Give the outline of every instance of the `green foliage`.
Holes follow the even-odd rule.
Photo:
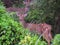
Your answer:
[[[14,21],[14,19],[9,16],[11,15],[7,12],[5,11],[7,10],[3,10],[6,8],[2,7],[4,8],[0,8],[1,9],[0,16],[0,45],[18,45],[18,44],[22,38],[23,39],[25,36],[25,35],[29,34],[29,32],[26,28],[25,30],[22,25],[16,21]],[[0,7],[1,7],[1,6],[0,5]],[[3,13],[2,14],[2,12],[3,12]]]
[[[30,36],[32,35],[26,35],[28,36],[24,36],[26,37],[22,40],[21,41],[19,44],[20,45],[46,45],[48,44],[44,41],[40,40],[38,36],[36,35]]]
[[[39,23],[45,21],[46,17],[46,15],[44,15],[44,11],[42,10],[36,9],[32,9],[32,10],[28,12],[28,16],[24,19],[28,22],[34,21],[34,23]]]
[[[0,5],[3,5],[3,2],[0,0]]]
[[[4,13],[5,11],[5,7],[4,7],[2,2],[0,2],[0,13]]]
[[[52,42],[54,43],[51,45],[60,45],[60,34],[56,34]]]
[[[12,19],[13,17],[14,21],[15,21],[19,22],[19,18],[16,14],[16,12],[11,12],[10,15]]]
[[[0,7],[0,12],[3,13],[5,12],[5,7],[1,6]]]
[[[29,12],[28,11],[28,15],[25,20],[28,22],[34,21],[35,23],[46,22],[52,24],[50,23],[54,24],[54,13],[56,8],[55,4],[56,6],[56,1],[54,0],[34,0],[30,3],[32,3],[32,5],[30,5],[30,9],[31,8]],[[34,2],[35,2],[35,3],[34,4]]]
[[[31,33],[28,30],[23,28],[23,27],[21,23],[19,23],[13,19],[14,19],[16,18],[16,16],[13,18],[13,14],[11,13],[6,12],[5,7],[3,6],[3,3],[0,3],[0,45],[21,45],[24,44],[27,45],[28,44],[28,45],[36,45],[37,44],[37,45],[47,45],[47,43],[46,42],[41,40],[41,39],[39,39],[39,36],[37,35],[36,34],[34,35],[33,34],[31,35]],[[41,9],[33,9],[30,12],[28,12],[28,15],[26,19],[28,20],[29,23],[32,20],[34,21],[36,20],[36,23],[39,23],[39,22],[37,22],[37,19],[38,21],[41,21],[41,22],[46,21],[47,18],[49,20],[51,18],[52,21],[53,15],[46,15],[47,13],[45,13],[45,10],[44,10],[41,8]],[[52,43],[53,45],[60,45],[60,34],[58,34],[54,38]],[[49,19],[47,17],[49,17]],[[12,15],[12,17],[11,16]],[[52,4],[51,4],[52,5]],[[47,9],[47,8],[46,8]],[[47,10],[48,11],[48,10]],[[50,13],[49,13],[50,14]],[[15,14],[14,14],[15,15]]]

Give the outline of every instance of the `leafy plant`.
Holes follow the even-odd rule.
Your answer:
[[[44,11],[42,10],[36,9],[32,9],[28,12],[28,16],[24,19],[28,22],[31,22],[32,20],[32,24],[34,20],[34,23],[38,23],[45,22],[46,16],[45,14],[44,16]]]
[[[20,41],[19,45],[47,45],[47,43],[46,42],[41,40],[42,39],[38,39],[40,38],[36,35],[30,36],[32,35],[27,35],[27,37],[26,35],[22,41],[21,39],[21,43]]]
[[[28,30],[23,28],[22,24],[21,24],[16,21],[14,21],[14,20],[10,15],[10,13],[6,12],[5,7],[1,5],[0,6],[0,10],[1,8],[0,13],[0,45],[18,45],[18,44],[22,38],[23,39],[25,36],[25,35],[29,34],[29,31]]]
[[[56,34],[52,42],[52,45],[60,45],[60,34]]]
[[[6,11],[5,12],[5,7],[4,7],[2,2],[0,2],[0,13],[5,13]]]
[[[30,3],[32,3],[32,5],[30,5],[30,12],[29,10],[28,15],[25,19],[27,22],[37,23],[46,22],[46,23],[54,25],[54,15],[56,7],[56,1],[54,0],[34,0]]]

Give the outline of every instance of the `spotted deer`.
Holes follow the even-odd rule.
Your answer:
[[[44,39],[48,42],[48,45],[50,45],[51,39],[52,41],[51,29],[52,29],[51,25],[44,23],[36,24],[30,23],[26,23],[24,19],[27,15],[28,14],[20,14],[18,11],[17,14],[19,17],[20,22],[21,22],[24,27],[24,28],[28,28],[32,33],[32,31],[37,33],[38,34],[42,34],[43,32],[43,35],[42,35]]]
[[[15,8],[10,9],[12,8],[7,8],[8,11],[15,11],[17,15],[18,17],[19,15],[19,19],[22,24],[24,27],[24,28],[28,28],[32,33],[32,31],[37,33],[38,34],[44,34],[42,35],[44,39],[48,42],[48,45],[50,45],[51,39],[52,41],[51,29],[52,29],[51,25],[44,23],[37,24],[31,23],[27,23],[24,19],[27,15],[27,13],[29,9],[29,6],[28,8],[29,5],[26,5],[29,3],[25,2],[23,3],[26,4],[25,8],[20,9],[22,8],[17,8],[13,9]]]
[[[12,12],[15,11],[18,17],[19,16],[19,19],[22,24],[24,26],[24,28],[28,28],[31,32],[33,31],[33,32],[36,32],[37,34],[42,34],[43,33],[43,35],[42,35],[43,37],[48,42],[48,45],[50,45],[50,43],[52,39],[51,30],[52,28],[51,25],[45,23],[35,24],[34,23],[26,23],[26,21],[24,19],[27,15],[26,13],[19,13],[24,11],[25,12],[24,10],[26,9],[23,10],[23,11],[21,11],[22,9],[20,9],[20,11],[17,10],[17,8],[14,9],[14,8],[11,7],[11,8],[8,8],[8,11],[12,11]],[[12,8],[12,9],[11,8]],[[11,10],[10,9],[11,9]],[[16,10],[15,10],[16,9]]]

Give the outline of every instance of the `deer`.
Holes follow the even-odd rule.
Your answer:
[[[15,8],[10,9],[12,8],[7,8],[8,11],[15,11],[17,16],[19,16],[20,23],[22,23],[23,27],[28,29],[32,32],[35,32],[40,35],[42,34],[42,37],[47,41],[48,45],[50,45],[50,43],[52,39],[52,33],[51,35],[52,26],[44,22],[44,23],[35,24],[33,23],[28,23],[24,20],[25,18],[28,14],[27,13],[29,10],[29,5],[27,5],[29,3],[25,2],[23,3],[27,6],[24,6],[26,7],[21,9],[21,8],[16,9],[18,8],[13,9]]]
[[[19,12],[17,12],[17,16],[19,16],[20,23],[22,23],[23,27],[28,29],[32,32],[36,32],[38,34],[42,34],[43,32],[43,35],[42,35],[44,39],[48,42],[48,45],[50,45],[51,39],[52,41],[51,29],[52,29],[51,25],[44,23],[36,24],[32,23],[28,23],[23,19],[28,15],[26,14],[22,14]]]
[[[20,10],[20,11],[16,10],[14,8],[11,10],[10,11],[12,11],[12,12],[15,11],[17,16],[19,17],[20,23],[22,23],[22,24],[24,28],[26,28],[29,29],[31,32],[36,32],[37,34],[39,34],[39,35],[43,33],[43,35],[42,35],[44,39],[48,42],[48,45],[50,45],[50,43],[52,39],[51,29],[52,29],[51,25],[45,23],[35,24],[34,23],[28,23],[24,19],[28,15],[24,13],[25,12],[25,9],[24,12]],[[22,12],[21,14],[20,12]],[[14,9],[14,10],[13,9]],[[9,10],[8,11],[9,11]],[[23,13],[24,13],[24,14]]]
[[[27,2],[24,2],[25,6],[26,4],[25,9],[25,13],[21,14],[20,12],[17,12],[17,16],[19,16],[19,19],[22,24],[24,27],[25,28],[29,29],[32,33],[32,31],[37,33],[40,34],[44,34],[42,35],[44,39],[48,42],[48,45],[50,45],[50,43],[52,39],[52,33],[51,35],[52,26],[48,24],[44,23],[37,24],[31,23],[27,23],[24,19],[27,15],[28,10],[29,12],[29,2],[30,4],[29,0],[28,0],[28,4]]]

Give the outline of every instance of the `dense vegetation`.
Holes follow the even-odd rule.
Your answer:
[[[19,20],[17,19],[18,17],[16,18],[16,17],[14,17],[14,16],[16,16],[16,14],[13,15],[12,13],[9,13],[6,11],[6,8],[3,6],[2,2],[0,1],[0,45],[23,45],[24,44],[24,45],[47,45],[46,41],[43,40],[41,38],[39,39],[39,36],[37,34],[32,33],[28,29],[23,28],[22,24],[15,20]],[[33,3],[30,5],[30,11],[28,12],[28,16],[25,19],[28,22],[32,22],[32,23],[41,23],[41,22],[45,22],[48,23],[52,25],[52,27],[55,26],[54,28],[56,27],[56,20],[55,20],[55,17],[58,17],[59,20],[60,17],[58,15],[55,15],[56,12],[58,12],[59,9],[59,5],[60,3],[59,3],[60,1],[59,0],[56,2],[56,0],[49,0],[48,2],[47,0],[40,0],[40,1],[39,0],[37,1],[35,0],[33,2],[36,1],[35,3]],[[55,34],[56,34],[56,36],[54,35],[54,37],[53,40],[51,41],[52,43],[51,43],[52,45],[60,45],[60,34],[56,34],[56,33]],[[23,6],[22,2],[23,0],[17,0],[17,3],[16,0],[13,0],[12,3],[14,5],[17,7],[17,6],[20,7]],[[37,4],[36,2],[38,2]],[[41,4],[40,6],[39,4]],[[60,21],[58,20],[58,22]],[[55,31],[54,29],[53,30]],[[21,1],[19,2],[19,1]],[[58,24],[58,25],[60,25]],[[3,1],[3,0],[2,0]],[[6,0],[5,1],[6,1]],[[19,2],[19,3],[18,2]],[[20,2],[21,2],[21,3]],[[19,5],[18,5],[19,4]],[[21,4],[21,5],[20,4]],[[13,12],[14,13],[14,12]],[[13,17],[12,17],[13,16]],[[58,27],[58,26],[57,26]]]
[[[31,20],[36,21],[36,24],[38,21],[38,23],[42,22],[46,22],[50,24],[52,23],[52,26],[54,24],[54,20],[53,17],[54,19],[54,14],[55,8],[56,2],[55,4],[56,0],[54,3],[54,0],[48,0],[50,1],[44,0],[36,0],[38,1],[34,4],[35,3],[31,4],[34,6],[31,6],[31,10],[29,12],[27,17],[27,21],[31,22]]]

